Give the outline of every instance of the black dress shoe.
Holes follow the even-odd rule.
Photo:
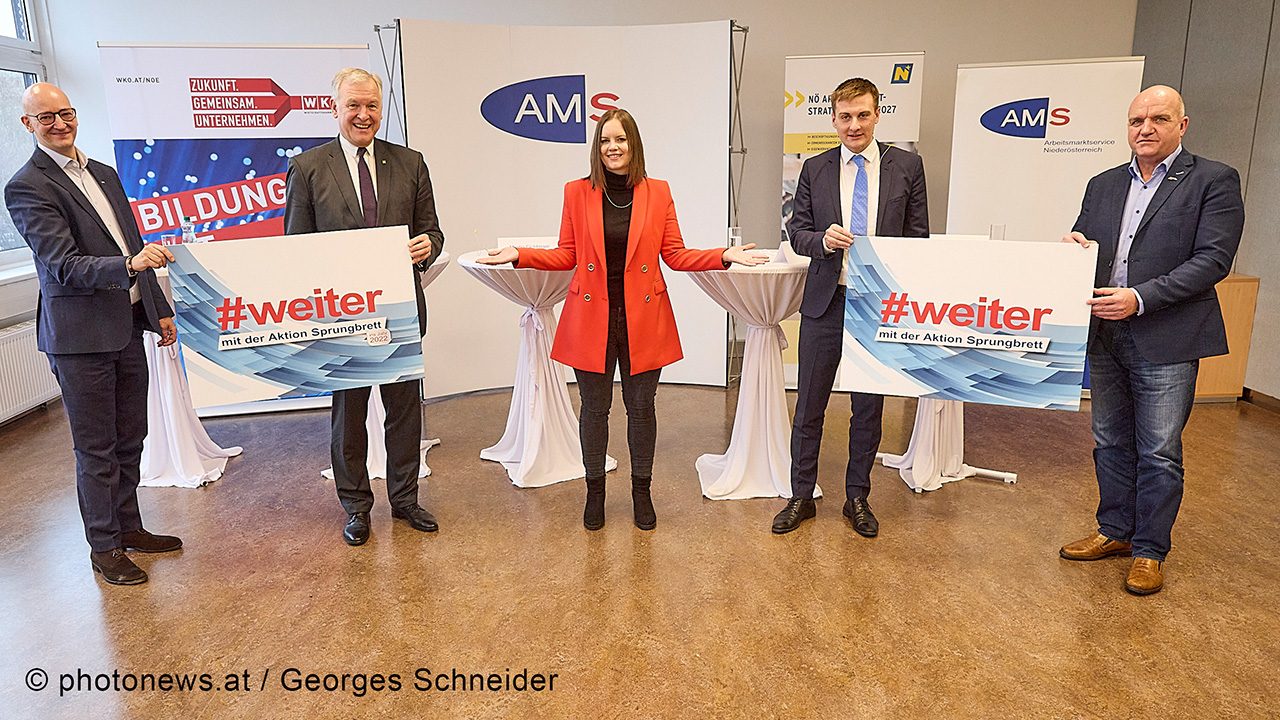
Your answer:
[[[864,498],[854,498],[846,502],[843,509],[844,516],[850,519],[853,528],[859,535],[870,538],[878,536],[878,522],[872,511],[868,501]]]
[[[816,508],[814,500],[810,498],[796,498],[792,497],[784,508],[775,516],[772,526],[772,533],[777,534],[784,534],[797,529],[804,520],[812,518],[816,515]]]
[[[142,528],[136,531],[122,532],[121,541],[126,550],[135,550],[146,553],[159,553],[175,551],[182,547],[182,540],[175,536],[153,534]]]
[[[416,504],[402,508],[392,508],[392,517],[398,519],[406,519],[414,529],[424,532],[436,532],[438,528],[438,523],[432,514]]]
[[[116,585],[135,585],[147,582],[148,578],[147,574],[132,562],[122,549],[118,548],[109,551],[101,552],[91,552],[90,557],[93,570],[102,575],[104,580],[108,583]]]
[[[358,512],[349,514],[349,518],[344,528],[343,535],[344,539],[348,545],[355,546],[362,545],[368,540],[370,533],[370,521],[368,512]]]

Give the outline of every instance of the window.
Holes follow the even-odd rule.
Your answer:
[[[34,149],[34,139],[21,123],[15,121],[18,114],[22,95],[25,89],[45,76],[45,70],[38,40],[38,34],[33,30],[30,0],[0,0],[8,9],[0,9],[0,187],[27,161]],[[15,229],[7,211],[0,209],[0,268],[31,264],[31,254],[25,242]]]

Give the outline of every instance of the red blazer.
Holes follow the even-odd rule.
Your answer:
[[[634,187],[624,278],[624,293],[632,375],[666,366],[683,358],[672,308],[658,263],[659,254],[669,267],[681,271],[723,270],[722,249],[697,250],[684,248],[668,183],[649,177]],[[602,191],[592,188],[588,178],[566,183],[558,248],[552,249],[520,248],[516,266],[550,270],[574,270],[552,349],[552,358],[571,367],[591,372],[604,373],[609,305],[603,229]]]

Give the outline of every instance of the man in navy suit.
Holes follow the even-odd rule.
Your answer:
[[[856,236],[928,237],[929,231],[926,187],[922,160],[918,155],[874,141],[874,131],[880,117],[878,88],[867,79],[853,78],[841,83],[831,95],[833,123],[842,144],[804,162],[795,193],[793,215],[787,226],[793,249],[812,258],[800,310],[798,395],[791,437],[791,499],[773,521],[773,533],[789,533],[817,512],[813,499],[825,412],[841,357],[846,291],[846,252]],[[870,473],[881,438],[882,395],[852,393],[848,462],[845,480],[847,500],[842,511],[858,534],[870,538],[878,534],[878,523],[867,500],[870,489]]]
[[[286,187],[285,230],[289,234],[407,225],[410,235],[405,272],[414,274],[415,280],[440,256],[444,241],[437,216],[429,171],[420,152],[377,139],[382,113],[382,85],[379,77],[358,67],[340,70],[333,80],[334,116],[338,119],[339,138],[293,157],[289,164]],[[333,392],[331,411],[331,457],[337,495],[348,516],[342,535],[349,545],[363,545],[370,536],[370,512],[374,500],[366,467],[367,448],[366,413],[371,388],[366,387]],[[387,488],[393,518],[406,520],[410,526],[425,533],[438,530],[437,518],[418,504],[421,420],[419,381],[385,384],[378,387],[386,410]],[[425,330],[425,302],[420,284],[415,282],[421,332]]]
[[[1152,86],[1136,96],[1128,111],[1128,140],[1134,154],[1130,163],[1102,172],[1089,181],[1074,230],[1062,240],[1099,244],[1088,354],[1091,372],[1091,400],[1095,466],[1100,495],[1096,533],[1060,548],[1061,557],[1071,560],[1095,560],[1115,555],[1132,556],[1125,589],[1138,596],[1158,592],[1163,584],[1163,566],[1183,491],[1182,433],[1192,408],[1199,359],[1229,352],[1215,285],[1228,274],[1241,238],[1245,214],[1237,170],[1186,151],[1180,143],[1189,123],[1180,93],[1166,86]]]
[[[141,335],[146,329],[161,335],[160,346],[170,345],[177,339],[172,311],[152,271],[174,259],[165,247],[143,244],[121,182],[113,169],[87,157],[75,147],[78,119],[66,95],[56,86],[38,82],[24,92],[22,123],[35,136],[37,150],[5,187],[5,201],[15,226],[33,251],[38,278],[37,345],[47,356],[61,389],[75,450],[79,504],[91,553],[91,565],[108,583],[127,585],[144,583],[148,575],[131,561],[124,551],[167,552],[182,547],[177,537],[150,534],[143,528],[137,500],[141,455],[147,431],[147,367]]]

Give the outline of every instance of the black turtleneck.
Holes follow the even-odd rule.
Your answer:
[[[606,170],[604,192],[602,197],[605,262],[609,303],[611,307],[623,308],[624,296],[624,276],[633,194],[633,189],[628,186],[628,176],[615,174]]]

